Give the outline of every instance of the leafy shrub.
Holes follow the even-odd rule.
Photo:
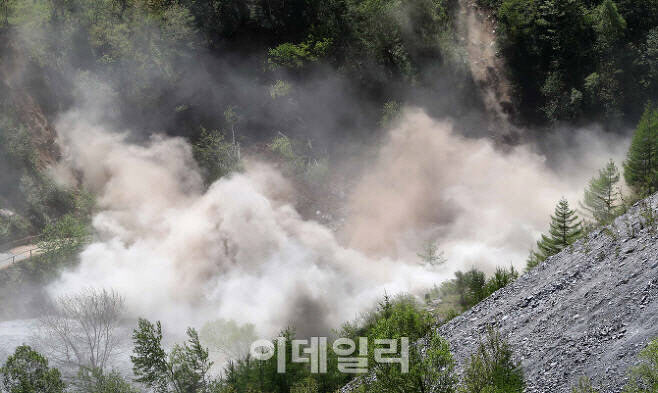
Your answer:
[[[279,45],[273,48],[268,51],[268,63],[270,68],[275,69],[279,67],[296,68],[301,68],[310,63],[316,62],[325,55],[332,42],[331,39],[325,38],[319,40],[315,40],[311,37],[306,41],[299,44],[285,43]]]
[[[315,158],[310,143],[305,145],[280,133],[268,145],[269,150],[283,159],[285,163],[285,169],[291,174],[298,177],[307,184],[313,186],[323,186],[330,172],[329,163],[326,158]]]
[[[303,380],[294,384],[289,393],[318,393],[318,384],[312,377],[308,377]]]
[[[640,354],[641,363],[630,370],[631,377],[629,383],[624,389],[624,393],[655,393],[658,389],[658,338],[651,341],[649,344]]]
[[[403,337],[408,337],[412,342],[426,335],[433,323],[433,318],[429,312],[425,310],[417,303],[415,299],[409,296],[401,296],[393,300],[386,296],[380,304],[374,325],[368,329],[367,334],[372,340],[377,339],[391,339]]]
[[[506,340],[502,338],[500,332],[492,327],[488,327],[486,337],[480,344],[476,352],[471,357],[464,371],[461,393],[522,393],[525,386],[523,372],[519,365],[512,361],[512,350]]]
[[[78,250],[84,243],[87,239],[89,232],[88,223],[83,219],[77,217],[71,214],[67,214],[56,221],[47,225],[42,232],[39,248],[47,255],[64,254],[71,254]]]
[[[457,379],[454,373],[454,362],[448,342],[440,336],[434,329],[430,334],[427,347],[413,343],[410,349],[409,369],[407,373],[402,373],[398,365],[384,364],[376,364],[375,369],[376,380],[368,386],[368,391],[376,393],[391,393],[395,392],[410,393],[422,392],[451,393],[455,391]]]
[[[487,279],[485,273],[475,268],[465,272],[459,271],[455,273],[455,278],[444,282],[438,287],[433,288],[426,296],[426,300],[431,302],[433,298],[439,298],[439,303],[435,306],[437,312],[444,322],[451,319],[474,306],[498,290],[510,284],[518,278],[518,272],[511,266],[507,268],[498,267],[493,275]]]
[[[518,277],[518,272],[511,265],[509,269],[500,267],[496,268],[493,276],[489,278],[485,287],[487,296],[505,287],[516,280]]]
[[[100,369],[91,369],[83,368],[79,371],[77,379],[73,383],[72,392],[89,393],[138,393],[139,391],[123,378],[118,372],[114,371],[104,374]]]
[[[224,135],[217,130],[207,130],[203,127],[199,138],[193,146],[193,150],[194,158],[202,169],[206,183],[210,184],[218,179],[227,175],[240,168],[240,162],[237,147],[230,142],[225,141]]]

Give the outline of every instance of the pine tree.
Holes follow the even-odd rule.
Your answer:
[[[639,123],[632,140],[624,167],[624,177],[628,185],[637,193],[641,196],[645,196],[658,191],[658,108],[653,108],[648,105]]]
[[[599,170],[599,175],[590,180],[589,185],[584,194],[584,202],[581,206],[592,215],[593,218],[600,224],[606,224],[614,217],[619,208],[620,191],[615,187],[620,179],[619,171],[613,160],[610,160],[604,169]]]
[[[427,243],[426,242],[423,252],[417,254],[422,261],[426,264],[430,266],[437,266],[447,262],[443,252],[439,250],[438,245],[434,242],[431,241]]]
[[[551,217],[551,221],[548,236],[543,234],[537,244],[538,251],[532,251],[528,259],[527,264],[528,269],[534,267],[549,257],[558,253],[578,239],[582,234],[582,228],[579,219],[574,210],[571,210],[567,200],[562,197],[555,209],[555,213]]]

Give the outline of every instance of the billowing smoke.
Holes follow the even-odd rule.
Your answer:
[[[588,179],[611,157],[619,162],[627,147],[620,137],[606,136],[598,129],[570,130],[569,136],[562,132],[547,136],[547,141],[560,150],[550,162],[531,145],[516,146],[505,152],[496,148],[490,138],[471,139],[460,136],[449,121],[436,121],[419,110],[408,110],[397,126],[392,129],[376,160],[366,171],[351,199],[345,237],[351,246],[362,250],[370,255],[386,255],[406,259],[412,259],[426,242],[436,242],[445,253],[450,266],[457,270],[474,266],[490,271],[497,265],[514,265],[521,269],[530,248],[540,233],[546,231],[550,215],[557,201],[564,196],[576,207]]]
[[[218,181],[206,189],[187,140],[156,135],[143,142],[142,130],[116,130],[116,124],[126,124],[112,99],[102,103],[100,97],[112,97],[111,88],[89,95],[99,88],[81,86],[82,101],[95,103],[67,111],[55,125],[63,159],[53,171],[60,180],[82,184],[96,193],[99,211],[93,219],[95,238],[80,255],[80,266],[66,272],[50,287],[52,294],[75,293],[89,287],[113,289],[125,297],[130,316],[160,319],[177,331],[219,318],[255,324],[263,335],[294,324],[302,335],[327,332],[370,306],[385,293],[411,292],[416,294],[450,277],[452,271],[475,266],[490,271],[499,264],[521,266],[539,233],[545,231],[551,211],[562,195],[575,204],[587,179],[610,157],[619,160],[626,147],[615,138],[604,139],[598,130],[577,130],[562,138],[560,131],[542,140],[556,149],[527,144],[500,150],[489,138],[467,138],[453,121],[433,119],[419,109],[406,109],[381,146],[374,160],[359,156],[361,176],[348,194],[346,222],[337,233],[317,222],[302,218],[295,208],[296,191],[282,175],[269,164],[247,158],[244,171]],[[507,81],[490,79],[502,73],[496,59],[490,22],[474,14],[470,2],[463,0],[461,22],[473,78],[483,89],[485,106],[497,117],[487,127],[505,127],[497,136],[509,133],[505,106],[509,98]],[[449,262],[437,268],[423,265],[417,254],[427,242],[437,242]],[[332,124],[340,110],[317,105],[321,124]],[[559,150],[549,161],[540,151]],[[339,97],[332,87],[327,95]],[[321,90],[307,86],[302,92]],[[333,134],[319,130],[329,140]]]
[[[73,111],[62,117],[57,126],[64,158],[57,172],[61,174],[67,169],[98,195],[99,212],[92,221],[98,236],[81,254],[79,267],[64,274],[51,288],[54,293],[77,292],[89,286],[115,289],[124,296],[130,315],[162,319],[180,329],[187,325],[199,325],[210,319],[222,318],[253,323],[264,333],[271,334],[288,325],[293,325],[303,334],[324,332],[354,317],[386,292],[418,291],[440,281],[444,276],[425,268],[415,259],[368,258],[362,253],[339,245],[332,231],[316,222],[303,220],[292,206],[293,192],[283,177],[268,165],[249,161],[244,172],[218,181],[205,190],[188,144],[180,138],[154,137],[144,145],[130,144],[127,134],[113,133],[87,119],[86,111]]]
[[[369,164],[349,200],[349,216],[340,236],[317,222],[302,219],[294,208],[294,191],[282,175],[264,162],[248,161],[244,172],[219,180],[205,190],[188,143],[184,139],[155,136],[145,143],[130,143],[129,133],[116,133],[88,118],[89,111],[71,111],[56,124],[64,157],[57,172],[79,180],[98,195],[99,212],[92,221],[98,237],[81,253],[79,267],[65,273],[51,288],[54,294],[76,292],[88,287],[113,288],[125,296],[130,315],[161,319],[178,329],[220,318],[255,324],[265,335],[292,324],[303,334],[325,332],[354,317],[386,293],[417,293],[447,278],[450,271],[475,266],[488,270],[497,265],[521,266],[537,234],[544,230],[554,204],[563,194],[575,202],[594,165],[599,165],[611,154],[617,154],[609,143],[602,143],[594,164],[576,159],[558,170],[551,169],[543,156],[523,145],[506,152],[498,151],[488,139],[467,139],[455,133],[449,121],[435,121],[419,110],[409,109],[384,143],[375,161]],[[422,265],[416,254],[426,241],[437,241],[450,262],[439,270]]]

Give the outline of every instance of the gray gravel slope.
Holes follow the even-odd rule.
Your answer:
[[[612,225],[595,231],[558,255],[552,257],[536,268],[520,277],[517,281],[495,293],[472,309],[439,328],[439,333],[449,341],[460,374],[469,357],[476,349],[488,326],[496,325],[509,342],[524,370],[527,383],[526,392],[567,393],[581,376],[590,376],[601,393],[616,393],[621,391],[626,382],[629,367],[637,363],[637,356],[650,340],[658,336],[658,193],[652,197],[635,205]],[[353,392],[370,375],[355,379],[340,390],[344,393]]]
[[[628,368],[637,362],[637,355],[651,339],[658,336],[658,239],[657,225],[648,213],[650,207],[655,213],[658,197],[654,196],[637,204],[607,228],[595,231],[572,247],[551,258],[513,283],[439,329],[441,334],[449,341],[460,371],[489,324],[495,324],[509,341],[524,370],[528,384],[527,392],[570,392],[570,387],[582,375],[590,376],[600,387],[601,392],[620,392],[625,382]]]

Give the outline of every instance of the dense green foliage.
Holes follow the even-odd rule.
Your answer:
[[[90,369],[84,368],[79,371],[77,378],[72,384],[72,391],[82,393],[138,393],[139,391],[123,378],[119,373],[115,371],[105,374],[100,369]]]
[[[239,147],[231,143],[225,141],[224,135],[216,130],[209,131],[204,128],[198,140],[193,147],[194,157],[204,173],[206,182],[211,183],[239,168]]]
[[[286,329],[279,336],[285,337],[286,363],[286,374],[277,374],[277,364],[278,348],[274,347],[274,355],[270,360],[259,361],[246,357],[229,363],[218,386],[227,391],[243,392],[250,391],[267,392],[310,391],[329,392],[334,391],[349,381],[353,375],[339,372],[337,355],[332,351],[328,351],[327,366],[327,373],[312,374],[308,363],[295,363],[291,361],[292,349],[290,342],[297,337],[293,329]],[[345,324],[337,333],[338,337],[353,339],[357,343],[356,352],[360,351],[358,343],[359,337],[367,337],[371,344],[378,338],[392,338],[409,337],[412,343],[426,335],[430,330],[434,318],[411,297],[403,296],[392,299],[386,296],[374,311],[366,314],[357,322]],[[408,389],[418,383],[428,383],[418,381],[426,371],[440,375],[440,370],[431,371],[431,365],[448,359],[447,344],[437,338],[434,343],[435,356],[431,359],[421,359],[416,349],[411,350],[410,369],[411,373],[401,375],[399,365],[392,365],[376,372],[401,383]],[[368,345],[368,365],[374,366],[373,347]],[[328,342],[329,348],[334,343]]]
[[[437,306],[437,312],[442,319],[447,320],[469,309],[495,292],[513,282],[518,278],[518,273],[513,267],[507,268],[498,267],[492,276],[487,278],[483,271],[473,268],[467,272],[456,271],[454,279],[443,282],[439,287],[435,287],[430,293],[426,294],[426,300],[430,301],[435,298],[439,298],[439,303]]]
[[[555,213],[551,217],[551,221],[548,235],[542,234],[541,238],[537,243],[537,251],[531,251],[530,255],[527,262],[528,269],[535,267],[549,257],[558,253],[575,242],[579,238],[582,236],[582,226],[580,221],[574,210],[570,209],[568,201],[563,198],[558,203],[555,209]]]
[[[500,0],[484,2],[496,10],[499,27],[498,41],[503,55],[510,67],[509,74],[517,88],[516,105],[529,119],[566,120],[604,118],[614,124],[629,115],[634,119],[645,102],[656,98],[658,82],[655,71],[657,62],[656,37],[658,22],[658,5],[655,1],[602,0],[596,1],[574,0]]]
[[[341,0],[319,1],[214,0],[210,1],[184,0],[175,2],[135,0],[72,1],[38,0],[31,3],[8,1],[9,28],[17,45],[24,48],[31,63],[50,77],[40,80],[39,102],[46,109],[64,109],[74,102],[72,84],[100,79],[110,82],[105,95],[118,101],[121,119],[197,138],[199,127],[227,130],[227,120],[216,115],[217,111],[234,106],[244,112],[245,138],[271,138],[274,130],[281,130],[292,136],[317,136],[311,126],[338,133],[362,132],[376,127],[379,109],[386,100],[405,97],[407,88],[439,97],[444,93],[420,85],[441,83],[472,97],[463,61],[457,48],[453,15],[455,0],[369,1]],[[323,87],[317,81],[330,77],[325,89],[340,89],[342,84],[355,86],[334,97],[315,95],[306,89],[290,91],[290,100],[271,99],[268,88],[280,81]],[[335,105],[337,120],[324,124],[316,122],[323,105]],[[359,111],[344,105],[368,98]],[[85,72],[83,79],[70,75],[71,69]]]
[[[377,393],[399,392],[474,393],[521,393],[525,387],[524,372],[515,361],[509,344],[495,327],[489,326],[477,349],[468,360],[460,383],[454,372],[455,364],[447,341],[438,335],[438,329],[426,327],[423,321],[427,318],[422,309],[412,305],[410,298],[403,297],[392,300],[385,298],[376,311],[377,319],[368,329],[368,338],[414,337],[410,350],[409,373],[401,373],[399,366],[380,363],[371,368],[377,379],[364,379],[357,391]],[[157,392],[233,393],[244,392],[254,393],[271,392],[314,393],[335,391],[349,379],[344,375],[332,385],[327,385],[327,374],[309,374],[308,365],[290,362],[291,349],[290,342],[295,336],[290,329],[281,333],[286,340],[287,361],[285,374],[276,373],[276,360],[260,361],[247,358],[229,364],[223,375],[213,380],[207,373],[210,364],[194,330],[188,329],[189,343],[178,345],[167,355],[162,348],[162,332],[160,324],[140,320],[134,335],[135,354],[132,358],[136,368],[137,381],[154,377],[147,385]],[[0,369],[0,387],[8,393],[62,393],[66,391],[93,393],[135,393],[139,391],[115,371],[105,374],[101,370],[82,368],[67,388],[63,382],[57,369],[48,367],[48,360],[27,346],[19,346]],[[625,393],[654,393],[658,387],[658,339],[654,339],[639,355],[640,363],[630,369],[630,378],[624,390]],[[595,393],[599,391],[587,377],[581,377],[572,389],[572,393]],[[336,367],[335,358],[329,360],[331,366]]]
[[[635,192],[641,196],[645,196],[658,191],[658,109],[647,106],[634,134],[624,167],[624,176],[627,184],[632,187]]]
[[[334,387],[338,387],[333,379],[340,376],[336,374],[336,369],[328,366],[328,374],[311,375],[308,364],[296,363],[292,362],[292,349],[291,340],[297,339],[293,329],[287,329],[281,332],[279,336],[285,338],[285,373],[277,373],[277,360],[280,354],[278,346],[274,347],[274,356],[268,360],[263,361],[255,360],[249,356],[231,361],[225,369],[223,376],[219,383],[226,390],[240,392],[248,391],[269,392],[286,392],[294,387],[301,389],[301,384],[312,385],[319,383],[323,385],[327,383]],[[324,379],[324,381],[316,381],[315,377]]]
[[[3,392],[12,393],[32,393],[36,392],[45,393],[63,393],[65,386],[61,379],[60,372],[56,369],[48,367],[48,361],[38,353],[34,351],[28,346],[19,346],[0,369],[0,383]]]
[[[512,352],[508,343],[494,327],[488,327],[487,335],[485,339],[481,341],[477,350],[471,357],[464,371],[463,385],[461,389],[462,393],[522,393],[525,386],[523,372],[519,365],[512,360]]]
[[[5,212],[0,212],[0,244],[25,237],[37,232],[46,225],[56,219],[62,214],[76,210],[78,202],[78,196],[75,190],[66,189],[58,185],[45,173],[38,166],[38,151],[31,141],[28,129],[7,118],[3,118],[0,112],[0,165],[3,169],[0,173],[0,189],[4,191],[0,196],[0,208],[11,207]]]
[[[457,378],[454,373],[454,363],[448,342],[437,334],[435,329],[428,334],[428,345],[424,348],[420,345],[413,345],[410,349],[409,370],[405,373],[401,372],[399,365],[395,365],[380,363],[375,365],[374,370],[376,378],[372,383],[366,383],[366,391],[376,393],[391,393],[395,392],[408,393],[426,392],[445,393],[451,393],[456,391]],[[379,338],[385,338],[392,337],[384,335]]]
[[[68,189],[52,181],[45,168],[59,153],[35,141],[33,125],[20,114],[22,105],[50,120],[79,101],[111,102],[118,113],[101,109],[111,121],[147,132],[159,130],[189,138],[207,185],[241,168],[240,148],[264,149],[288,173],[308,186],[324,186],[330,173],[330,150],[340,143],[365,140],[379,128],[393,125],[404,104],[419,104],[436,113],[468,117],[482,104],[467,67],[456,18],[459,13],[457,0],[191,0],[169,1],[133,0],[0,1],[0,191],[0,243],[39,233],[42,254],[0,273],[3,300],[29,286],[37,299],[46,281],[71,264],[88,238],[93,197],[83,190]],[[499,24],[495,34],[514,85],[513,100],[522,122],[603,121],[611,129],[638,118],[646,102],[658,99],[658,2],[649,0],[479,0],[480,4],[492,9]],[[207,325],[201,333],[216,350],[242,355],[228,365],[222,378],[211,382],[209,354],[194,329],[188,331],[189,341],[165,352],[161,324],[140,320],[133,336],[135,346],[132,358],[136,381],[157,392],[330,392],[350,379],[337,370],[337,357],[329,355],[329,373],[312,376],[307,365],[290,362],[292,347],[287,344],[287,374],[277,374],[275,360],[256,361],[225,344],[253,338],[254,328],[220,321]],[[376,381],[365,387],[374,392],[454,392],[457,385],[448,344],[434,329],[434,316],[410,297],[387,298],[357,323],[344,325],[339,333],[346,338],[411,338],[410,373],[404,375],[396,365],[375,365]],[[463,392],[511,393],[523,391],[523,376],[501,334],[491,329],[466,368]],[[515,269],[498,268],[490,278],[476,268],[461,272],[428,295],[428,302],[438,298],[437,312],[444,321],[467,310],[519,277]],[[658,109],[648,105],[637,127],[624,168],[624,179],[639,196],[658,191]],[[20,347],[0,370],[4,390],[11,392],[59,392],[65,389],[58,372],[29,347]],[[575,213],[564,199],[557,205],[548,234],[542,236],[527,262],[530,268],[564,249],[581,236],[582,228]],[[608,223],[623,207],[615,187],[621,175],[612,161],[589,182],[583,204],[599,225]],[[132,392],[136,390],[117,374],[83,369],[71,389],[87,392]],[[655,341],[642,353],[643,363],[633,370],[629,392],[656,392],[657,345]],[[427,265],[440,265],[444,259],[435,244],[430,244],[418,255]],[[15,67],[26,70],[10,84],[6,76]],[[292,328],[282,332],[288,343],[296,336]],[[594,391],[583,381],[578,391]],[[15,315],[17,310],[5,310],[4,300],[0,312]],[[427,347],[414,343],[427,337]],[[86,98],[90,91],[103,97]],[[6,59],[20,59],[16,66]]]
[[[205,392],[209,387],[209,382],[207,374],[212,364],[209,360],[208,351],[202,347],[197,332],[193,329],[188,329],[189,342],[179,345],[175,345],[168,355],[162,347],[162,330],[160,322],[154,324],[141,318],[133,334],[134,348],[134,354],[131,358],[136,381],[142,383],[154,391],[160,393],[170,393]]]

